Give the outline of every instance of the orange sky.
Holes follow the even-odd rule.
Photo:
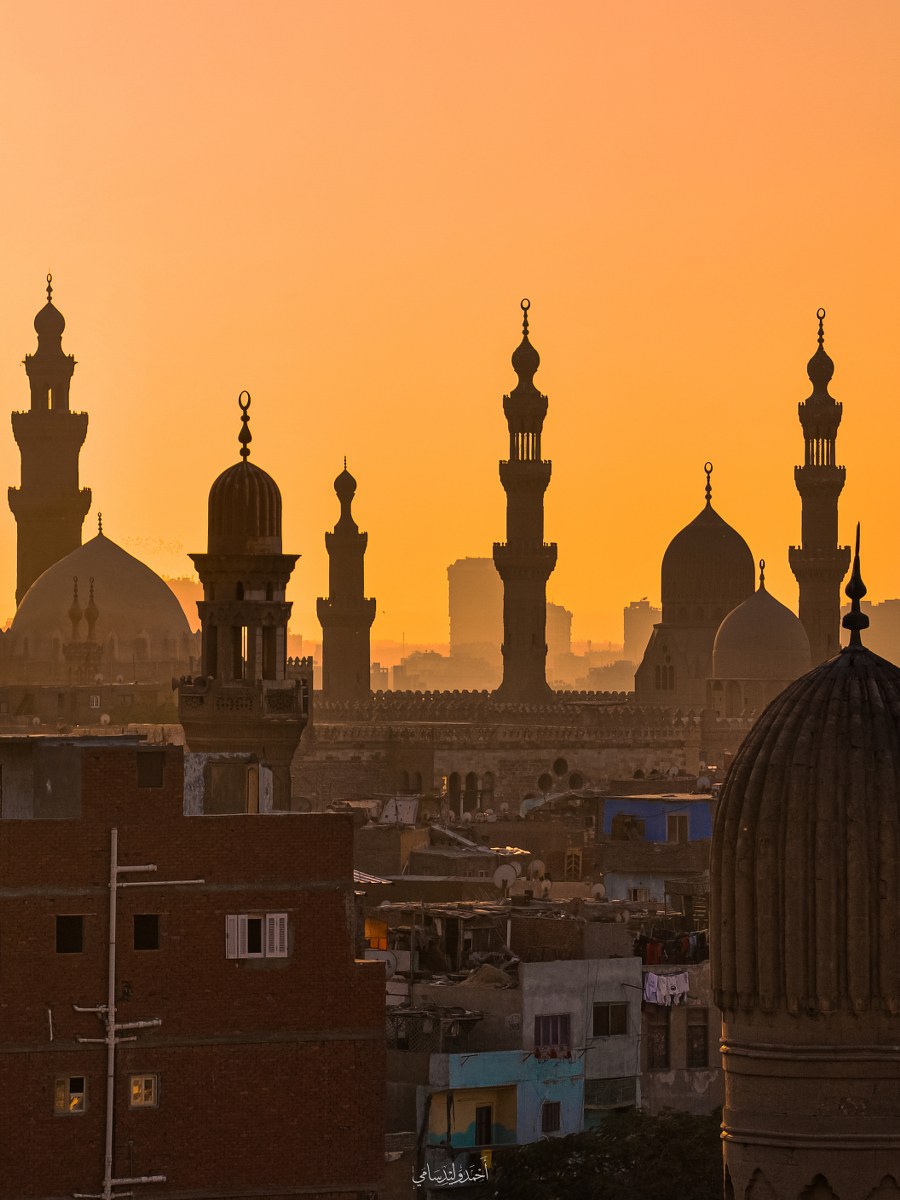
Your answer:
[[[446,565],[460,556],[487,554],[505,526],[497,463],[507,444],[501,397],[515,382],[508,359],[519,338],[519,298],[530,296],[533,340],[544,360],[536,381],[551,399],[543,446],[554,467],[546,505],[546,536],[560,544],[548,596],[574,610],[576,637],[620,637],[622,604],[644,595],[659,600],[659,562],[668,539],[702,507],[704,458],[715,461],[714,504],[767,562],[771,591],[796,606],[786,547],[800,535],[792,471],[802,452],[795,405],[809,393],[804,365],[815,347],[815,307],[827,307],[827,347],[837,363],[832,393],[845,404],[838,453],[849,474],[840,509],[843,540],[863,520],[864,574],[873,600],[900,595],[895,506],[900,360],[895,344],[900,196],[900,13],[894,1],[612,2],[351,0],[135,4],[80,2],[6,6],[0,77],[4,198],[0,237],[0,390],[7,410],[28,406],[22,358],[36,346],[31,324],[49,269],[68,324],[63,346],[78,358],[71,399],[91,415],[81,474],[106,533],[163,573],[185,574],[187,551],[204,549],[207,488],[237,453],[237,392],[252,392],[253,459],[277,477],[285,500],[285,549],[302,553],[291,589],[295,630],[317,638],[314,601],[328,586],[323,534],[338,516],[331,484],[345,452],[360,485],[355,514],[369,534],[368,591],[379,599],[374,637],[446,638]],[[0,592],[13,612],[16,524],[6,508],[0,516]],[[0,480],[19,482],[18,454],[9,429],[0,438]]]

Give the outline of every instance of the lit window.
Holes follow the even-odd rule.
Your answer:
[[[601,1037],[627,1034],[627,1003],[619,1002],[615,1003],[594,1003],[593,1008],[593,1037]]]
[[[148,1075],[131,1075],[129,1079],[129,1107],[134,1108],[156,1107],[158,1103],[158,1076],[154,1074]]]
[[[86,1107],[86,1081],[84,1077],[66,1077],[57,1079],[55,1085],[54,1111],[58,1115],[69,1115],[84,1112]]]
[[[282,958],[288,956],[288,918],[285,912],[254,915],[226,915],[226,958],[234,959],[255,958]]]
[[[541,1130],[543,1134],[555,1133],[559,1132],[561,1127],[561,1103],[558,1101],[547,1101],[543,1103],[541,1111]]]

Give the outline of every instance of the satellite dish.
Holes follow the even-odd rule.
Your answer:
[[[34,716],[32,719],[32,725],[36,727],[40,725],[41,723],[40,717]]]
[[[591,894],[594,898],[599,899],[605,898],[606,894],[606,888],[604,883],[598,882],[591,887]]]
[[[462,821],[467,824],[472,822],[473,817],[471,811],[465,811],[462,815]]]
[[[108,726],[111,719],[108,713],[103,713],[100,718],[101,725]]]
[[[528,871],[529,877],[533,879],[539,876],[545,872],[545,863],[539,859],[535,859],[529,864]]]
[[[503,802],[500,806],[500,813],[504,814],[508,813],[509,809],[509,805],[507,802]]]
[[[120,684],[124,682],[124,676],[120,674],[116,676],[116,683]]]
[[[502,865],[495,870],[493,877],[494,884],[500,891],[505,891],[515,882],[518,877],[514,867],[508,863]]]
[[[392,950],[373,950],[371,949],[366,952],[366,957],[370,959],[381,961],[385,964],[385,977],[388,981],[395,975],[398,968],[398,959],[396,953]]]
[[[513,859],[510,863],[516,874],[516,878],[521,877],[523,869],[523,864],[517,859]]]

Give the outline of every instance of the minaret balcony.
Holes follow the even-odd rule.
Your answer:
[[[178,684],[179,711],[189,719],[213,720],[225,714],[240,714],[249,718],[292,719],[306,721],[309,715],[309,688],[305,679],[245,681],[241,680],[227,681],[184,678]]]
[[[514,576],[527,577],[535,577],[547,579],[554,569],[557,559],[557,544],[541,543],[533,545],[512,545],[508,543],[493,543],[493,557],[495,565],[503,580]]]

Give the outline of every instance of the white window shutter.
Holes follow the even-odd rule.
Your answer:
[[[266,915],[266,927],[265,950],[266,957],[287,957],[287,913],[272,913]]]
[[[242,958],[246,958],[248,954],[247,919],[246,915],[241,915],[235,918],[238,924],[238,952],[237,957]]]
[[[226,932],[225,955],[227,959],[234,959],[239,957],[238,936],[238,924],[239,918],[235,915],[226,915]]]

